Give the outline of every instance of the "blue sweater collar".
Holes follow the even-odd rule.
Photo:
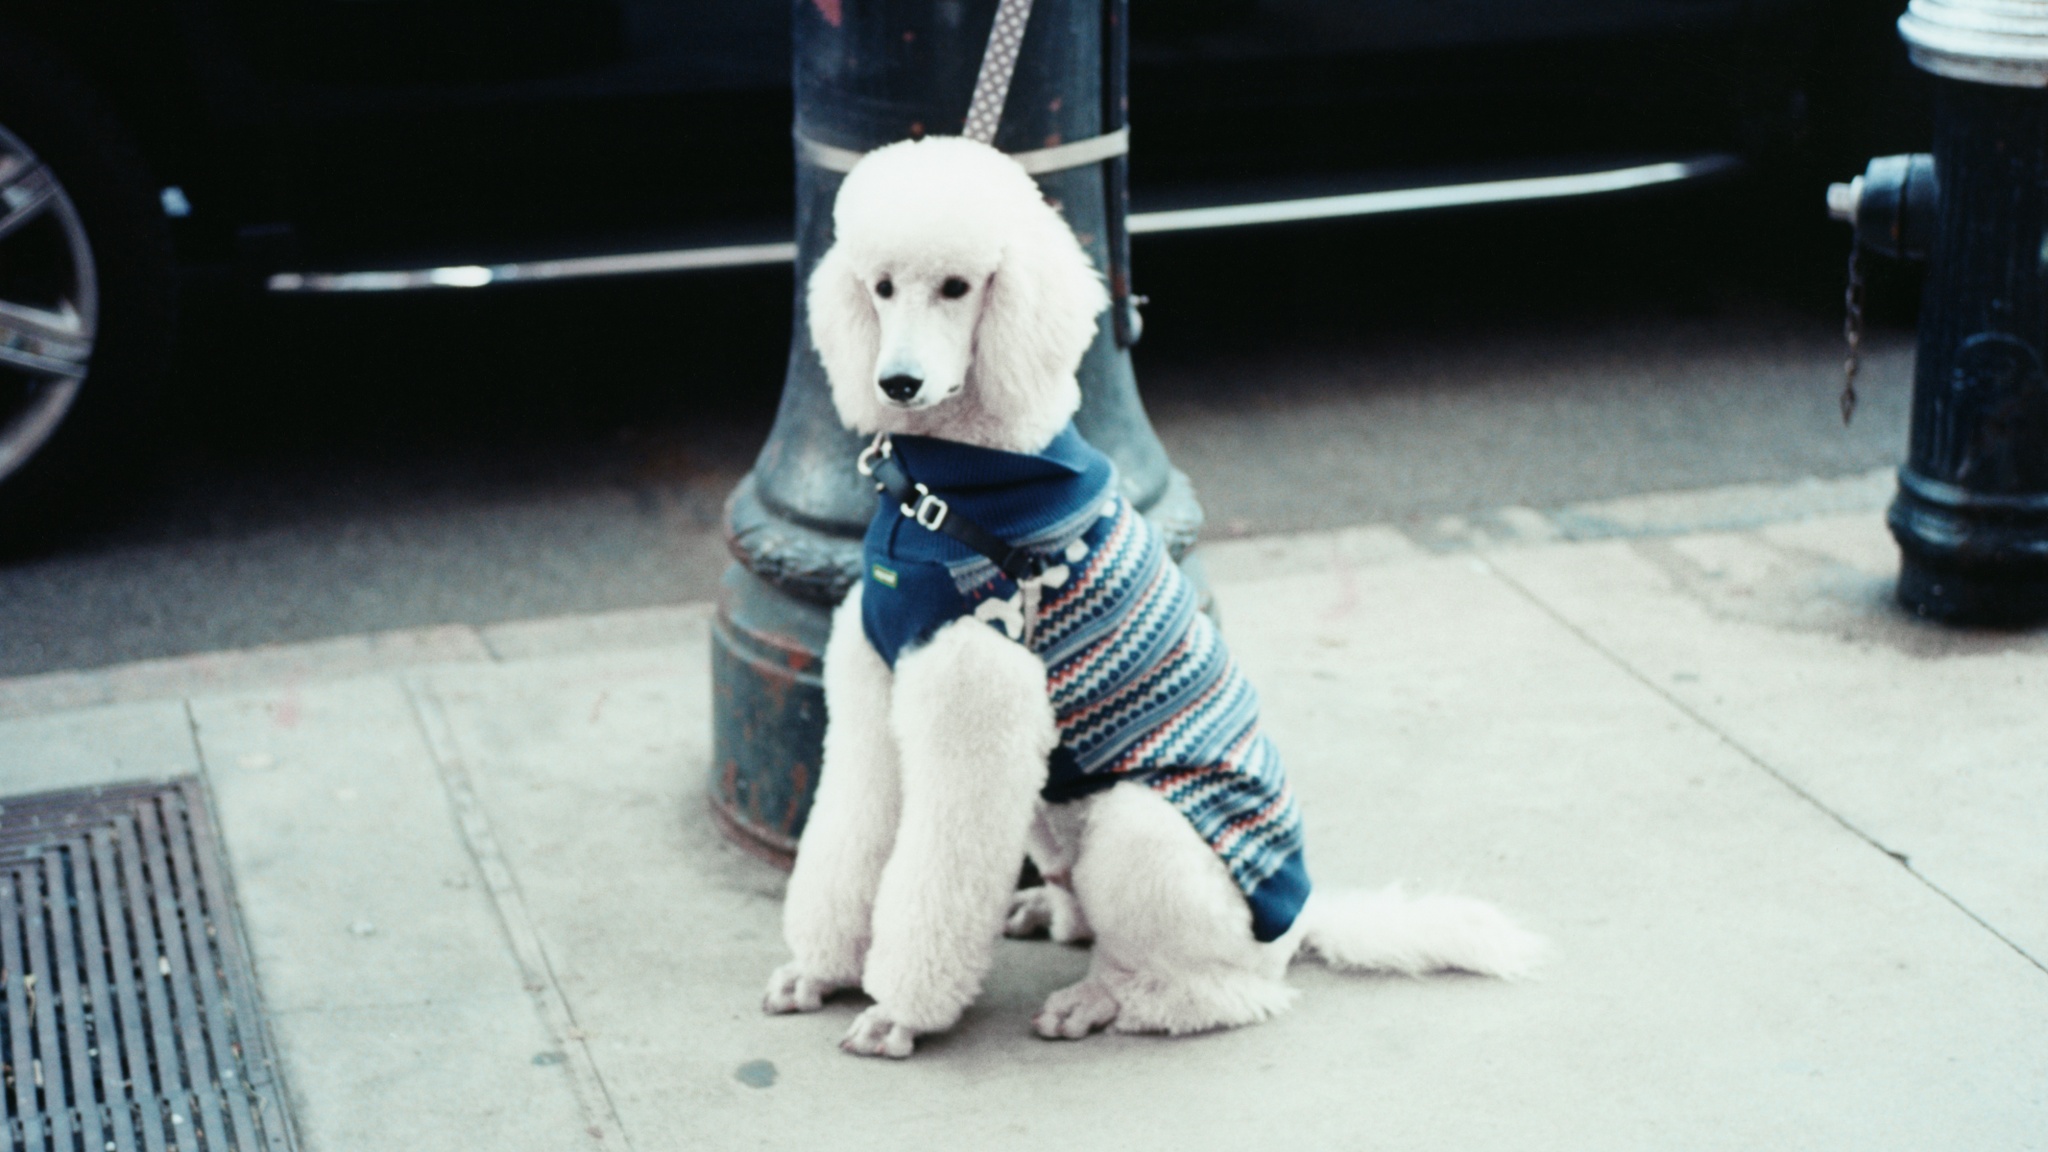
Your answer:
[[[909,474],[932,489],[953,492],[1002,487],[1042,480],[1059,480],[1084,475],[1102,455],[1083,439],[1070,421],[1039,454],[1026,454],[923,436],[900,434],[889,437],[894,450]]]
[[[909,476],[938,494],[987,530],[1013,543],[1024,541],[1073,517],[1079,509],[1099,500],[1114,486],[1115,469],[1109,458],[1085,440],[1070,421],[1039,453],[1027,454],[914,435],[891,435],[892,450]],[[921,531],[914,535],[934,537],[927,544],[949,553],[956,550],[951,540]],[[884,495],[882,511],[894,516],[894,504]]]

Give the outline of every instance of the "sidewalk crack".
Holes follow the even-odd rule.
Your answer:
[[[1908,855],[1888,846],[1816,796],[1657,681],[1641,672],[1630,662],[1586,631],[1497,565],[1487,564],[1489,571],[1504,584],[1615,667],[1673,707],[1792,793],[1860,840],[1897,863],[1909,875],[2043,973],[2048,973],[2048,965],[1913,865]]]
[[[601,1141],[614,1132],[626,1149],[634,1145],[619,1116],[614,1098],[598,1067],[585,1030],[580,1028],[519,886],[482,805],[454,729],[438,696],[427,686],[407,678],[402,685],[423,738],[433,758],[467,850],[478,869],[521,970],[523,982],[557,1047],[563,1052],[572,1087],[592,1140]]]
[[[480,645],[485,651],[491,662],[501,664],[505,662],[505,656],[493,642],[489,630],[483,626],[470,626],[470,630]]]

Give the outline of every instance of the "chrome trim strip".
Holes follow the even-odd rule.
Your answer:
[[[466,265],[399,271],[370,271],[335,273],[278,273],[268,278],[267,289],[276,293],[385,292],[440,288],[471,288],[517,282],[548,282],[624,275],[733,268],[791,263],[797,254],[794,242],[666,250],[492,265]]]
[[[1691,159],[1570,174],[1132,214],[1128,224],[1133,235],[1163,233],[1382,214],[1436,208],[1572,197],[1641,188],[1702,177],[1738,168],[1742,161],[1730,154],[1710,154]],[[666,250],[492,265],[462,265],[410,270],[327,273],[277,273],[267,280],[268,291],[279,293],[385,292],[445,288],[473,288],[506,283],[551,282],[610,276],[762,266],[794,262],[797,247],[793,242]],[[1121,132],[1040,151],[1039,155],[1086,147],[1106,148],[1111,137],[1129,138]],[[1083,164],[1121,153],[1110,151]]]
[[[1614,192],[1698,178],[1737,167],[1741,161],[1732,155],[1715,154],[1692,159],[1573,174],[1390,190],[1332,196],[1132,214],[1128,229],[1135,235],[1372,215],[1448,207],[1560,198]]]

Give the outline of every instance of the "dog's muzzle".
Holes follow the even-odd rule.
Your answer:
[[[879,382],[879,387],[890,400],[900,403],[906,402],[913,398],[921,388],[923,381],[918,377],[906,374],[897,374],[882,378]]]

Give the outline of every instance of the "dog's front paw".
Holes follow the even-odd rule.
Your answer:
[[[826,998],[839,989],[837,985],[812,977],[799,962],[793,961],[780,966],[770,977],[762,1004],[764,1012],[775,1014],[818,1011]]]
[[[852,1054],[902,1059],[912,1055],[915,1035],[909,1028],[893,1022],[879,1004],[868,1008],[857,1017],[841,1042],[841,1048]]]
[[[1047,1039],[1080,1039],[1114,1022],[1119,1014],[1119,1004],[1107,988],[1093,979],[1085,979],[1079,983],[1051,994],[1042,1010],[1033,1020],[1033,1026],[1038,1035]]]

